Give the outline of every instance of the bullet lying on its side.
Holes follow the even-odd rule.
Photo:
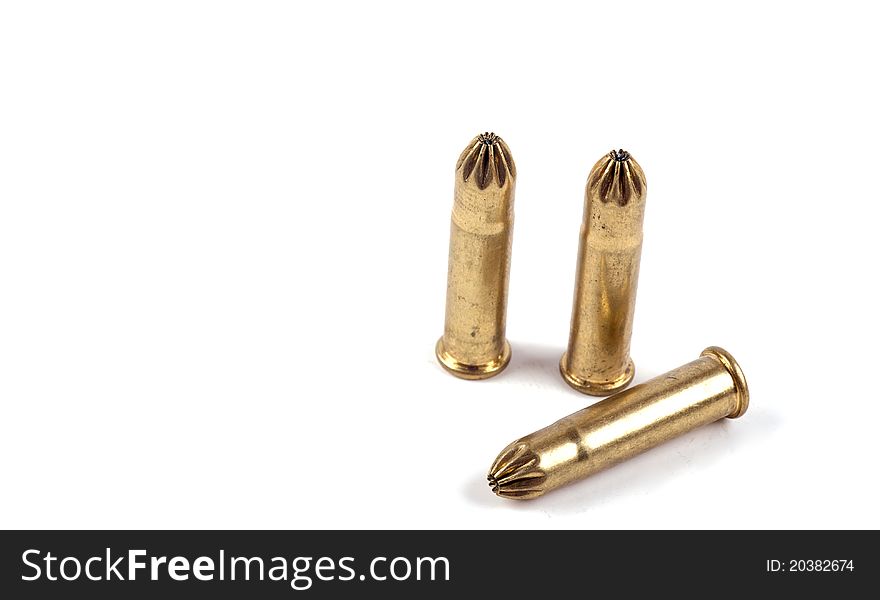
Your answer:
[[[744,374],[732,356],[720,347],[710,347],[703,351],[699,359],[601,401],[564,418],[547,427],[513,442],[502,451],[490,469],[488,479],[491,489],[499,496],[517,499],[530,499],[563,485],[588,476],[694,429],[726,417],[737,418],[748,408],[749,394]]]

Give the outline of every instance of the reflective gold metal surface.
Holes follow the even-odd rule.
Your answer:
[[[581,228],[573,307],[568,348],[560,362],[560,372],[567,383],[579,391],[593,395],[607,395],[628,385],[634,374],[634,365],[629,356],[642,242],[642,230],[646,193],[646,183],[643,171],[635,160],[624,149],[611,152],[596,163],[589,176],[585,192],[584,218]]]
[[[513,221],[513,210],[516,169],[509,149],[502,139],[493,133],[484,133],[474,138],[460,156],[456,168],[448,267],[445,325],[443,334],[436,346],[436,355],[442,366],[452,374],[465,379],[484,379],[500,373],[510,361],[510,348],[505,335],[507,296]]]
[[[726,417],[740,417],[748,408],[749,394],[744,374],[731,355],[719,347],[709,347],[696,360],[596,403],[512,443],[501,452],[489,471],[488,479],[491,489],[499,496],[517,499],[534,498],[558,487],[583,478],[692,430]]]

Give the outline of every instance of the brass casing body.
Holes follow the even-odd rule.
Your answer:
[[[509,364],[510,351],[505,332],[508,283],[514,214],[513,210],[516,170],[510,151],[501,138],[491,133],[484,133],[474,138],[461,155],[456,167],[448,266],[445,324],[443,335],[436,344],[436,355],[442,366],[452,374],[465,379],[484,379],[499,373]]]
[[[620,150],[611,152],[596,163],[589,176],[585,193],[584,217],[581,228],[573,307],[568,347],[560,362],[560,372],[568,384],[579,391],[593,395],[607,395],[628,385],[634,375],[634,365],[629,356],[642,242],[642,230],[646,193],[645,177],[640,167],[627,152]]]
[[[721,348],[709,347],[696,360],[594,404],[514,442],[502,451],[491,468],[488,477],[491,488],[499,496],[518,499],[530,499],[563,485],[581,479],[692,430],[725,417],[737,418],[747,410],[749,399],[748,389],[743,373],[731,355]]]

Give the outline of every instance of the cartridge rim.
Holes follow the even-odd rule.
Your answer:
[[[505,340],[501,354],[498,358],[483,364],[469,364],[459,361],[448,352],[441,336],[436,345],[435,353],[438,360],[445,370],[459,378],[469,380],[477,380],[490,378],[502,372],[510,362],[511,350],[509,343]]]
[[[567,359],[567,352],[565,352],[559,362],[559,369],[562,376],[566,383],[574,389],[582,393],[594,396],[607,396],[626,387],[634,379],[635,368],[633,360],[630,358],[622,375],[616,379],[610,382],[595,382],[579,378],[568,372],[565,366]]]
[[[741,416],[747,411],[749,404],[749,392],[747,383],[743,372],[738,363],[730,353],[722,348],[717,346],[712,346],[705,349],[700,355],[717,359],[722,364],[732,377],[737,393],[737,408],[726,417],[733,419]]]

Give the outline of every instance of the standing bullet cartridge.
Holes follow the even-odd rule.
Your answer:
[[[501,372],[509,362],[511,353],[505,334],[507,296],[513,221],[513,209],[516,172],[510,150],[501,138],[492,133],[484,133],[474,138],[457,160],[449,253],[444,334],[436,344],[436,355],[442,366],[452,374],[465,379],[484,379]]]
[[[590,475],[692,430],[723,418],[737,418],[747,410],[749,399],[748,388],[742,371],[732,356],[720,347],[709,347],[696,360],[596,403],[512,443],[501,452],[490,469],[488,478],[491,489],[499,496],[517,499],[532,499],[553,489]]]
[[[560,362],[560,372],[567,383],[582,393],[601,396],[607,395],[628,385],[634,375],[634,365],[629,356],[642,242],[642,230],[646,193],[646,183],[643,171],[635,160],[624,150],[612,151],[596,163],[590,173],[585,192],[584,216],[581,228],[573,308],[568,347]]]

